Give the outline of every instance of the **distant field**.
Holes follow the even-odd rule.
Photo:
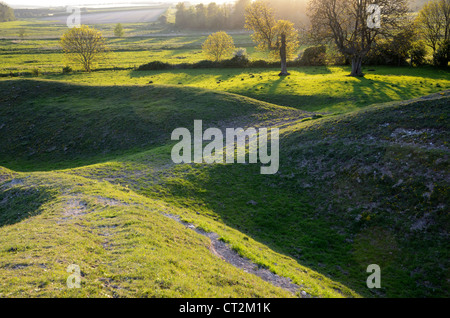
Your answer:
[[[116,23],[137,23],[154,22],[167,10],[164,8],[159,8],[155,9],[132,10],[122,11],[109,12],[89,13],[81,13],[81,24],[93,24]],[[61,16],[47,17],[39,20],[46,21],[52,21],[56,23],[62,24],[66,24],[69,13],[65,16]]]

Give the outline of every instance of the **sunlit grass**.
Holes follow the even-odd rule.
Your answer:
[[[89,73],[77,73],[70,75],[50,75],[43,78],[74,83],[105,86],[112,85],[147,85],[151,82],[155,85],[187,86],[239,94],[279,105],[287,106],[309,111],[339,113],[352,111],[372,104],[398,100],[403,100],[415,98],[450,88],[450,76],[448,71],[431,68],[403,68],[375,67],[375,71],[366,71],[366,78],[356,78],[348,77],[349,67],[302,67],[290,69],[291,76],[284,78],[279,78],[277,69],[212,69],[190,70],[152,71],[147,72],[127,71],[104,71]]]

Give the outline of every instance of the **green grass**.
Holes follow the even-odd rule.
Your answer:
[[[366,66],[366,77],[362,79],[347,77],[350,71],[349,67],[310,67],[292,68],[290,71],[292,75],[286,78],[279,78],[277,69],[216,69],[194,70],[154,71],[141,72],[133,71],[101,71],[88,74],[84,73],[76,73],[69,75],[47,75],[42,78],[80,84],[95,85],[147,85],[150,81],[155,85],[168,85],[199,88],[232,93],[241,95],[275,104],[308,111],[332,113],[343,113],[353,111],[377,103],[411,99],[437,92],[450,88],[450,76],[448,71],[431,68],[409,68],[405,67],[393,68],[380,66],[369,72]]]
[[[161,209],[172,211],[167,205],[132,194],[124,189],[82,178],[53,173],[41,174],[34,175],[19,185],[10,187],[8,183],[2,185],[2,215],[15,212],[18,206],[34,209],[33,216],[23,216],[21,223],[1,226],[0,296],[5,297],[221,297],[291,297],[288,293],[267,283],[256,277],[237,270],[210,253],[208,240],[161,214]],[[82,271],[82,285],[80,290],[71,290],[66,287],[67,266],[76,263]],[[104,198],[114,198],[115,206],[106,204]],[[37,202],[35,193],[40,193],[41,200]]]
[[[448,163],[446,146],[448,138],[448,97],[443,100],[389,105],[347,115],[304,122],[286,129],[282,136],[282,163],[279,174],[272,176],[259,175],[259,167],[242,165],[186,166],[149,170],[149,166],[161,160],[161,154],[155,158],[148,154],[121,160],[111,165],[75,169],[74,174],[102,180],[110,175],[110,170],[120,170],[122,175],[112,182],[126,185],[145,196],[169,202],[183,210],[183,218],[219,233],[216,222],[224,224],[286,256],[296,259],[300,264],[327,276],[331,280],[341,283],[364,296],[411,297],[441,297],[449,294],[445,279],[448,262],[445,234],[450,224],[445,208],[448,204]],[[276,272],[295,278],[289,265],[255,255],[251,245],[245,239],[223,235],[225,242],[231,242],[237,251]],[[383,288],[373,294],[365,287],[366,269],[369,264],[380,264],[383,272]],[[411,139],[393,134],[400,129],[412,129],[423,132]],[[258,202],[256,206],[247,204],[250,200]]]
[[[111,67],[131,68],[154,60],[173,63],[194,62],[204,59],[199,47],[205,36],[194,32],[190,35],[162,37],[167,31],[155,25],[125,25],[128,34],[137,36],[120,39],[108,38],[114,52],[97,66],[110,70],[61,74],[61,68],[66,65],[56,41],[64,30],[54,25],[30,20],[0,24],[1,37],[15,37],[18,29],[26,27],[34,30],[25,40],[0,39],[0,73],[27,73],[38,67],[44,74],[35,79],[26,74],[15,78],[0,78],[0,297],[298,297],[238,269],[216,257],[209,249],[210,240],[165,215],[174,215],[207,231],[214,232],[235,251],[259,266],[289,279],[313,297],[448,297],[448,181],[449,97],[447,92],[430,101],[419,97],[450,88],[449,72],[428,67],[412,68],[365,67],[366,78],[348,78],[349,67],[313,67],[291,68],[291,77],[280,79],[277,69],[220,69],[141,72],[130,70],[112,71]],[[274,126],[281,128],[281,170],[275,175],[261,175],[259,165],[174,165],[171,160],[170,132],[179,127],[192,128],[195,119],[203,119],[205,127]],[[376,263],[382,268],[382,289],[370,291],[366,285],[366,267]],[[78,264],[82,272],[82,289],[72,291],[66,287],[67,266]],[[233,35],[239,46],[250,46],[248,35]],[[265,58],[264,54],[247,48],[253,59]],[[102,25],[107,36],[114,26]]]
[[[233,95],[192,88],[164,86],[136,87],[81,86],[47,81],[3,80],[0,84],[3,90],[2,102],[15,106],[3,109],[2,148],[2,165],[15,170],[51,170],[47,172],[14,172],[2,168],[0,204],[1,239],[0,294],[7,297],[20,295],[62,297],[110,296],[195,297],[289,297],[287,293],[253,276],[245,274],[214,257],[207,249],[208,240],[163,215],[169,213],[217,234],[236,251],[260,266],[291,279],[311,295],[321,297],[439,297],[448,295],[445,278],[448,265],[445,232],[449,224],[448,214],[443,209],[448,203],[448,185],[447,181],[448,99],[389,104],[343,115],[300,121],[282,129],[280,173],[273,176],[260,175],[258,165],[172,165],[170,159],[171,146],[163,139],[151,146],[144,143],[148,136],[164,136],[175,127],[190,126],[194,118],[201,116],[209,125],[217,125],[220,118],[231,125],[306,117],[306,113]],[[84,288],[76,291],[65,289],[66,267],[73,263],[82,267]],[[382,289],[373,293],[365,286],[366,267],[373,263],[382,266]],[[106,142],[104,149],[115,150],[101,162],[94,164],[101,140]],[[57,148],[71,143],[75,150],[67,157]],[[42,151],[24,156],[33,144],[45,146]],[[105,128],[125,129],[109,136],[104,134]],[[58,171],[50,168],[58,165],[68,169]],[[417,134],[401,133],[417,129]]]
[[[57,167],[70,167],[107,160],[125,152],[141,151],[170,142],[172,130],[179,127],[192,127],[195,119],[202,119],[205,125],[217,126],[232,121],[247,124],[261,120],[293,115],[302,116],[302,112],[227,93],[219,93],[201,89],[164,86],[125,86],[120,88],[113,86],[84,86],[37,80],[9,80],[0,82],[0,101],[3,105],[0,109],[0,165],[11,167],[18,170],[29,169],[53,169]]]

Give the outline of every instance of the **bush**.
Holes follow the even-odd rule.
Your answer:
[[[244,57],[248,59],[248,56],[246,48],[238,48],[233,54],[234,57],[238,57],[240,58]]]
[[[172,64],[155,61],[141,66],[136,69],[138,71],[169,70],[172,69],[199,69],[222,68],[266,68],[279,67],[280,63],[278,62],[270,62],[263,60],[249,61],[245,55],[240,56],[235,56],[230,59],[216,62],[208,60],[203,60],[193,64],[189,63],[185,63],[173,65]],[[288,66],[298,66],[298,62],[292,61],[288,62]]]
[[[219,64],[220,63],[208,60],[202,60],[202,61],[195,63],[191,66],[195,69],[213,68],[217,68]]]
[[[416,37],[414,32],[411,28],[406,28],[389,41],[385,39],[378,42],[367,55],[364,61],[365,64],[376,65],[388,65],[397,66],[408,65],[407,61],[410,55],[413,45],[414,38]]]
[[[34,68],[31,72],[32,76],[38,77],[41,73],[39,69],[38,68]]]
[[[117,37],[123,37],[124,33],[124,31],[123,27],[121,23],[119,23],[115,26],[114,31],[114,35]]]
[[[421,42],[417,42],[413,44],[413,45],[409,52],[409,53],[411,60],[411,65],[414,66],[420,66],[425,64],[426,63],[426,59],[427,51],[425,47],[425,44]]]
[[[332,65],[349,65],[350,63],[349,59],[348,59],[335,47],[333,47],[329,49],[326,55],[327,57],[327,64]]]
[[[251,62],[251,66],[257,68],[265,68],[269,67],[269,62],[268,62],[265,60],[256,60]]]
[[[381,42],[374,47],[367,55],[364,60],[364,63],[370,65],[381,65],[398,66],[407,65],[407,61],[410,50],[404,51],[400,51],[395,49],[390,43],[386,42]]]
[[[250,62],[247,56],[245,55],[235,55],[232,59],[226,60],[225,60],[220,63],[222,67],[227,68],[247,68]]]
[[[63,66],[62,73],[65,74],[72,73],[73,71],[73,69],[69,66],[65,66],[64,68]]]
[[[322,46],[311,47],[306,49],[303,53],[301,57],[298,62],[300,66],[321,66],[326,65],[326,55],[327,51],[326,46],[322,45]]]
[[[438,49],[434,54],[433,57],[433,61],[435,66],[444,67],[448,67],[448,64],[450,60],[450,41],[446,41],[440,45]]]
[[[161,70],[168,70],[173,68],[171,64],[158,61],[154,61],[149,63],[148,64],[142,65],[136,70],[140,71],[144,71]]]

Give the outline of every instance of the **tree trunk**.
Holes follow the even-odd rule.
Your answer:
[[[350,75],[350,76],[357,77],[364,77],[364,75],[362,71],[362,57],[358,56],[356,56],[352,58],[352,71]]]
[[[280,72],[279,76],[286,76],[290,75],[287,70],[287,56],[286,39],[286,35],[283,33],[281,36],[281,45],[280,49],[281,63],[281,74]]]

